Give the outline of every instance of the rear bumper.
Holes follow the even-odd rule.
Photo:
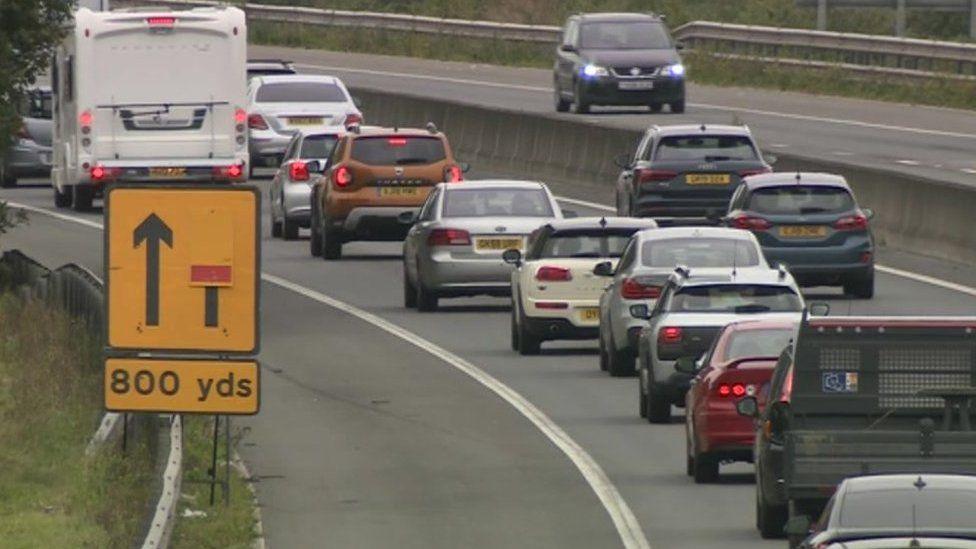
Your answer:
[[[771,264],[784,263],[790,270],[797,282],[802,285],[833,284],[840,284],[847,280],[855,279],[862,280],[873,276],[874,270],[873,259],[867,263],[861,262],[861,254],[874,251],[870,244],[851,248],[796,248],[762,247],[764,254]]]
[[[735,409],[719,411],[707,411],[698,413],[695,418],[695,431],[698,437],[698,448],[705,452],[724,455],[729,454],[728,459],[736,459],[736,455],[745,457],[739,461],[752,461],[752,455],[755,433],[751,419],[740,416]]]
[[[580,327],[573,324],[568,320],[564,318],[553,318],[525,317],[525,328],[532,335],[543,340],[584,340],[597,339],[599,336],[599,326],[585,327]]]
[[[718,218],[725,214],[728,208],[728,202],[731,196],[731,191],[728,196],[719,198],[710,197],[702,198],[677,197],[673,198],[658,194],[645,194],[638,197],[634,205],[636,217],[651,217],[658,221],[660,226],[685,224],[715,225],[717,223],[709,218]]]
[[[3,160],[5,168],[13,177],[45,177],[51,173],[52,151],[51,147],[40,145],[31,140],[20,139],[9,148]]]
[[[426,288],[437,291],[440,295],[489,295],[506,296],[511,294],[511,277],[512,267],[499,257],[479,259],[471,258],[454,258],[449,251],[437,251],[421,258],[422,282]]]
[[[648,105],[652,103],[670,103],[683,101],[685,97],[685,87],[684,80],[680,78],[653,78],[654,90],[619,90],[619,80],[614,77],[601,78],[582,80],[580,86],[581,90],[585,96],[585,100],[592,104],[603,105]]]
[[[398,241],[404,239],[410,227],[398,221],[398,216],[406,211],[416,214],[420,207],[390,207],[358,207],[351,210],[344,220],[337,220],[333,222],[334,226],[342,231],[347,240],[377,241]]]

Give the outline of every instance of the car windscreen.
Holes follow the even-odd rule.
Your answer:
[[[356,161],[371,165],[422,165],[435,163],[446,159],[446,153],[443,141],[436,137],[406,136],[365,137],[356,139],[352,142],[351,158]]]
[[[553,217],[553,212],[547,194],[541,189],[484,188],[482,189],[449,189],[444,196],[441,216],[447,218],[468,217]]]
[[[321,159],[328,158],[332,154],[334,146],[338,140],[338,136],[334,135],[309,135],[304,138],[299,156],[300,158],[311,159]]]
[[[690,237],[659,240],[654,239],[643,242],[641,253],[642,264],[647,267],[671,269],[679,265],[696,268],[751,267],[760,265],[760,258],[755,246],[751,243],[740,239],[724,238]]]
[[[727,362],[747,358],[778,357],[789,343],[793,335],[793,330],[787,329],[771,329],[767,330],[751,329],[736,332],[731,335],[728,343],[725,348],[725,356],[721,359]]]
[[[839,526],[848,527],[885,529],[886,528],[910,527],[914,524],[927,529],[973,529],[973,511],[976,507],[976,492],[965,490],[951,490],[927,488],[920,491],[911,486],[910,491],[888,490],[859,491],[845,494],[840,512]]]
[[[279,82],[264,84],[258,89],[255,100],[260,103],[274,103],[278,102],[293,103],[340,102],[345,102],[349,100],[342,88],[335,84],[323,82]]]
[[[761,188],[757,189],[751,194],[746,209],[760,213],[772,215],[797,215],[838,214],[848,212],[855,208],[854,199],[848,190],[840,187],[833,187],[790,185],[791,186]]]
[[[716,313],[753,313],[776,312],[799,312],[803,306],[799,297],[791,288],[785,286],[742,284],[718,284],[684,287],[673,295],[669,308],[673,312]]]
[[[689,160],[709,162],[758,160],[759,156],[748,136],[726,135],[692,135],[690,136],[670,136],[662,138],[656,149],[654,157],[656,161],[678,161]]]
[[[580,31],[580,49],[667,49],[673,47],[670,37],[664,26],[658,22],[648,21],[624,22],[593,22],[583,24]]]
[[[549,236],[540,249],[538,258],[616,258],[620,257],[634,231],[616,230],[574,230],[558,232]]]

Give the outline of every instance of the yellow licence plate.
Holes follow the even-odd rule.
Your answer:
[[[826,236],[826,227],[822,226],[784,226],[779,228],[779,235],[786,238],[814,238]]]
[[[582,308],[579,313],[581,320],[586,321],[599,321],[600,315],[600,308]]]
[[[415,197],[420,195],[421,189],[416,187],[379,187],[379,196],[384,197]]]
[[[731,178],[729,174],[687,174],[685,180],[688,185],[726,185],[731,182]]]
[[[157,178],[182,178],[186,176],[186,167],[151,167],[149,170],[150,177]]]
[[[510,249],[516,249],[521,250],[523,245],[522,238],[475,238],[475,248],[479,251],[504,251]]]
[[[289,124],[299,126],[318,125],[322,124],[322,117],[289,117],[288,120]]]

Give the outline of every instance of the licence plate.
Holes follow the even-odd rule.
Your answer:
[[[729,174],[687,174],[685,180],[688,185],[727,185],[731,182],[731,178]]]
[[[523,240],[519,237],[514,237],[510,238],[475,238],[475,249],[478,251],[504,251],[510,249],[516,249],[521,250],[523,246]]]
[[[654,89],[654,81],[622,81],[618,82],[618,88],[622,90],[650,90]]]
[[[593,308],[584,308],[580,309],[579,313],[581,321],[592,322],[598,322],[600,317],[600,308],[591,307]]]
[[[150,167],[149,172],[150,177],[155,178],[181,178],[186,176],[186,167]]]
[[[322,125],[322,117],[290,117],[287,119],[289,124],[297,126]]]
[[[378,189],[380,197],[415,197],[420,195],[421,189],[416,187],[379,187]]]
[[[822,226],[784,226],[779,228],[779,235],[786,238],[814,238],[826,236],[826,227]]]

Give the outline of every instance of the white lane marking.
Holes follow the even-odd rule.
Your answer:
[[[839,125],[917,134],[969,139],[976,139],[976,134],[874,123],[780,112],[703,103],[692,103],[687,104],[696,108],[744,113],[795,120],[799,120]],[[554,90],[550,87],[528,86],[462,78],[434,76],[378,70],[306,64],[296,64],[295,67],[318,70],[403,78],[507,89],[540,92],[551,94]]]
[[[626,549],[650,549],[650,545],[634,514],[615,486],[594,458],[543,412],[523,396],[480,368],[443,348],[395,324],[357,307],[277,276],[262,272],[262,280],[356,317],[431,354],[471,377],[507,402],[534,425],[558,448],[572,461],[603,505],[610,517]],[[11,207],[18,208],[98,229],[103,229],[102,224],[88,220],[14,202],[7,202]]]
[[[602,204],[565,197],[556,196],[557,201],[581,206],[608,212],[616,212],[616,209]]]
[[[920,162],[912,160],[896,160],[896,163],[911,166],[916,166],[920,165]]]
[[[976,169],[965,168],[960,171],[971,174],[976,174]]]
[[[849,151],[833,151],[832,154],[839,156],[852,156],[855,154]]]
[[[774,148],[789,148],[790,146],[789,144],[781,143],[773,143],[769,144],[769,147]]]

